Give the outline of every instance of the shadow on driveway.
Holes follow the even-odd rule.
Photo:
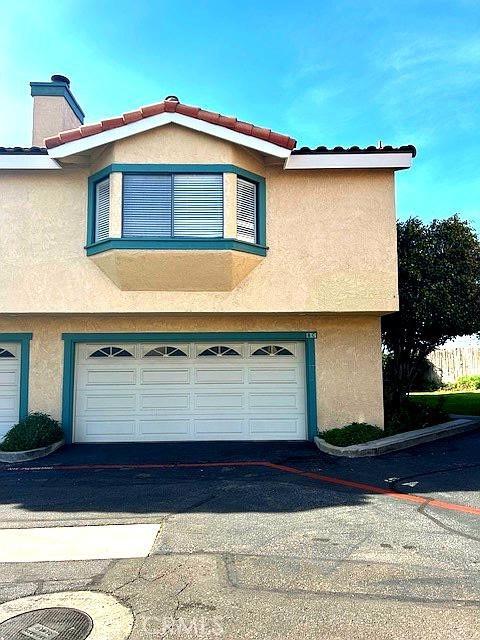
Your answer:
[[[317,481],[267,466],[232,466],[239,462],[266,462],[335,477],[421,495],[423,486],[426,494],[438,496],[460,494],[456,502],[480,506],[480,434],[472,433],[376,458],[356,459],[334,458],[321,453],[313,444],[304,442],[135,443],[68,446],[46,458],[8,468],[4,464],[0,470],[0,521],[2,527],[19,526],[27,520],[48,521],[78,518],[90,521],[110,519],[117,521],[137,521],[136,516],[153,520],[167,513],[189,511],[219,513],[283,513],[335,508],[341,506],[361,506],[371,501],[371,492]],[[148,468],[149,465],[190,464],[206,463],[192,468],[181,467],[162,469]],[[119,465],[134,465],[133,469],[116,468]],[[221,465],[208,467],[213,462]]]

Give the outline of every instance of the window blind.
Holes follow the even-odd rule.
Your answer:
[[[160,174],[124,174],[123,179],[123,236],[128,237],[140,236],[145,237],[156,237],[171,236],[172,230],[172,180],[170,175]]]
[[[207,238],[223,236],[223,174],[175,174],[173,178],[173,208],[174,236],[186,236]]]
[[[97,183],[95,187],[95,241],[100,241],[109,238],[109,178],[108,178]]]
[[[206,238],[223,236],[223,174],[123,174],[123,237],[137,236],[148,237],[199,237]]]
[[[256,242],[257,189],[257,184],[237,176],[237,238],[244,241],[254,243]]]

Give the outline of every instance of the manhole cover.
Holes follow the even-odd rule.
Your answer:
[[[33,610],[19,615],[0,623],[0,640],[83,640],[87,638],[93,627],[93,622],[89,615],[74,608],[56,607]]]

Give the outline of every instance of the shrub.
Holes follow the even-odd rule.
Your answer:
[[[63,439],[63,431],[59,423],[48,415],[40,412],[31,413],[25,418],[21,420],[8,431],[0,445],[0,450],[7,451],[22,451],[44,447],[59,441]]]
[[[385,436],[384,430],[366,423],[352,423],[341,428],[337,428],[322,432],[320,435],[327,443],[337,446],[343,447],[368,442]]]
[[[427,427],[445,422],[449,420],[448,414],[444,409],[445,398],[439,395],[436,404],[430,405],[419,403],[409,399],[403,401],[399,409],[392,409],[387,403],[385,406],[385,435],[392,435]]]
[[[460,377],[453,383],[447,386],[447,390],[460,391],[471,391],[480,390],[480,375],[466,375]]]

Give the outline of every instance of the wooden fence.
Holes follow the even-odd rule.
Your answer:
[[[428,356],[429,361],[433,364],[436,373],[443,383],[448,383],[453,382],[459,377],[465,375],[480,375],[480,347],[475,346],[469,347],[462,347],[446,349],[437,349]]]

